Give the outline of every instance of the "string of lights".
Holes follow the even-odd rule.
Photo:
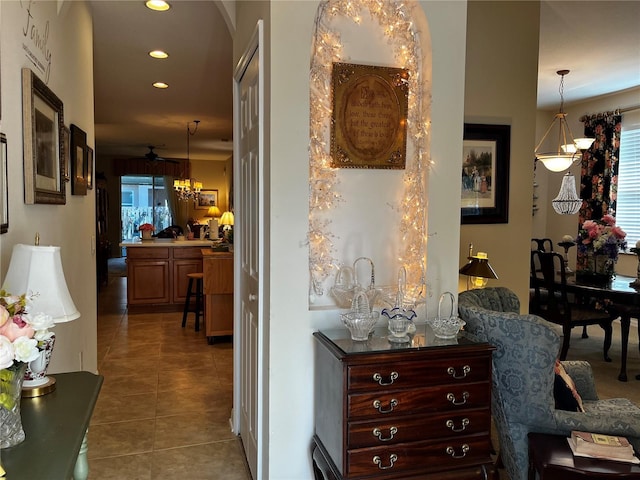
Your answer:
[[[339,32],[334,30],[333,21],[338,15],[360,25],[363,13],[368,12],[372,19],[376,20],[392,48],[399,67],[409,70],[409,83],[407,136],[412,144],[413,156],[407,158],[404,180],[404,194],[400,205],[394,207],[400,214],[399,232],[402,236],[398,258],[400,266],[405,266],[407,273],[407,285],[424,285],[426,276],[426,169],[429,164],[429,138],[430,122],[427,114],[430,104],[429,87],[421,76],[422,66],[422,54],[418,30],[412,21],[413,2],[390,2],[386,0],[362,0],[358,2],[347,0],[326,0],[319,5],[316,20],[310,74],[310,154],[309,229],[308,236],[311,285],[313,295],[324,295],[322,284],[337,267],[334,246],[335,235],[331,231],[330,212],[338,207],[343,200],[338,187],[340,182],[337,169],[330,167],[329,141],[331,114],[331,72],[333,63],[343,61],[343,48]]]

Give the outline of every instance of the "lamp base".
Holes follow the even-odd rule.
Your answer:
[[[40,384],[32,386],[25,385],[28,381],[23,382],[22,395],[21,393],[22,398],[32,398],[42,396],[50,393],[54,391],[56,387],[56,379],[53,377],[45,377],[46,382],[37,382]]]

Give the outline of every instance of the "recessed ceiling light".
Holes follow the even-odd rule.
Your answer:
[[[156,82],[152,84],[155,88],[164,89],[168,88],[169,86],[169,85],[163,82]]]
[[[170,4],[163,0],[147,0],[145,3],[146,7],[152,10],[157,11],[165,11],[171,9]]]
[[[154,50],[149,52],[149,55],[154,58],[159,59],[166,59],[169,55],[165,52],[161,50]]]

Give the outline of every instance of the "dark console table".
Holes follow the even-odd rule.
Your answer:
[[[88,478],[88,465],[86,457],[87,447],[86,434],[104,377],[87,372],[74,372],[54,375],[56,379],[56,391],[43,396],[32,398],[23,398],[21,402],[22,421],[26,439],[18,445],[1,451],[2,463],[9,480],[17,479],[82,480]]]

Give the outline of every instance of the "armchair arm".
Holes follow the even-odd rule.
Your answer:
[[[569,375],[573,380],[576,386],[576,389],[582,398],[585,401],[598,400],[598,397],[591,365],[585,361],[563,361],[562,364]]]
[[[608,404],[606,409],[591,411],[587,411],[586,413],[555,410],[553,414],[558,431],[567,435],[573,430],[589,431],[613,435],[618,435],[627,437],[635,446],[640,439],[640,410],[625,399],[616,399],[613,404],[606,401]]]

